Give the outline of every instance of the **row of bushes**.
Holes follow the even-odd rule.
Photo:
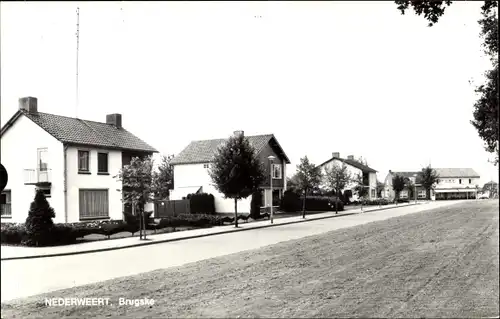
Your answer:
[[[305,202],[305,211],[335,211],[337,206],[337,210],[340,211],[344,210],[344,203],[340,200],[335,197],[317,196],[307,196]],[[286,212],[297,212],[302,210],[303,206],[303,198],[297,194],[291,191],[285,191],[281,201],[280,209]]]
[[[46,235],[50,237],[43,240],[44,245],[64,245],[74,243],[79,239],[91,234],[99,234],[109,237],[117,233],[130,232],[132,235],[139,231],[139,217],[129,214],[125,214],[125,221],[117,220],[54,224]],[[205,214],[184,214],[176,216],[172,216],[160,219],[159,224],[152,221],[150,217],[153,212],[146,212],[146,229],[151,230],[158,230],[166,228],[190,227],[199,228],[223,225],[225,223],[234,223],[234,218]],[[1,244],[21,244],[26,237],[26,229],[25,224],[1,223]],[[240,215],[237,219],[246,221],[249,216]]]

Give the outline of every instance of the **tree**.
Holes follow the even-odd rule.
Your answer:
[[[409,178],[405,178],[405,188],[406,188],[408,192],[408,196],[410,200],[411,199],[414,198],[414,194],[415,186],[413,182]]]
[[[363,179],[361,174],[358,174],[355,178],[354,180],[356,184],[355,188],[354,189],[359,199],[361,199],[362,207],[361,205],[361,210],[363,209],[363,205],[366,195],[368,195],[368,189],[366,185],[364,184]]]
[[[381,182],[377,180],[376,188],[377,196],[378,198],[382,197],[382,191],[383,191],[385,186],[384,183]]]
[[[52,239],[51,232],[54,226],[52,218],[55,218],[55,212],[48,202],[44,194],[41,190],[37,190],[35,196],[34,201],[31,203],[29,212],[25,223],[26,233],[26,237],[23,242],[25,244],[31,246],[43,246],[50,243]]]
[[[398,203],[400,193],[405,187],[405,180],[403,176],[397,175],[393,177],[392,182],[392,186],[395,193],[395,199],[397,205],[397,201]]]
[[[161,161],[158,167],[158,171],[154,171],[155,191],[155,198],[160,199],[167,199],[169,195],[170,190],[173,189],[173,180],[174,176],[173,171],[173,165],[171,165],[171,160],[173,159],[173,155],[166,156],[162,155]]]
[[[136,157],[132,158],[130,164],[123,167],[115,177],[123,183],[122,198],[124,203],[132,205],[133,209],[138,211],[138,215],[140,220],[140,239],[146,238],[146,225],[144,210],[145,204],[151,202],[155,199],[153,197],[156,191],[155,184],[156,186],[155,176],[153,173],[153,160],[151,156],[148,156],[144,158]]]
[[[439,176],[436,171],[432,169],[430,165],[428,165],[428,166],[421,169],[423,170],[419,173],[422,187],[426,190],[426,199],[430,200],[430,190],[433,189],[438,180]]]
[[[335,203],[336,215],[338,212],[338,202],[341,192],[351,181],[352,177],[347,167],[344,162],[341,166],[333,163],[330,168],[325,167],[325,176],[326,180],[327,188],[334,192],[336,195]]]
[[[257,157],[255,150],[243,134],[230,136],[228,140],[217,149],[211,166],[209,169],[209,174],[215,185],[215,188],[227,198],[234,199],[235,211],[235,227],[238,227],[237,202],[241,199],[246,198],[254,192],[258,190],[259,187],[265,179],[264,169],[262,164]]]
[[[287,177],[287,190],[291,191],[295,193],[297,193],[299,192],[298,187],[297,174],[295,174],[291,177]]]
[[[492,68],[484,73],[486,80],[484,84],[478,86],[475,90],[479,97],[474,105],[473,118],[470,122],[476,129],[480,138],[485,142],[485,149],[490,153],[494,154],[493,164],[498,166],[499,160],[499,124],[498,120],[499,116],[498,65],[498,1],[486,0],[481,8],[482,12],[482,17],[478,22],[481,27],[481,36],[484,40],[483,47],[485,53],[490,57],[492,64]],[[417,15],[422,15],[430,22],[429,26],[435,24],[444,13],[446,7],[453,3],[450,1],[394,1],[403,15],[412,6]]]
[[[304,156],[306,157],[300,159],[300,163],[297,167],[296,180],[297,184],[296,188],[303,193],[302,217],[305,218],[305,210],[306,198],[309,192],[316,188],[318,188],[322,180],[322,176],[320,168],[309,162],[308,156]]]

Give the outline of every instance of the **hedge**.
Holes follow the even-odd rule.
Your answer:
[[[199,194],[187,194],[187,198],[190,202],[190,212],[197,214],[201,213],[206,214],[215,214],[215,199],[213,195],[205,193]]]
[[[317,196],[307,196],[305,202],[305,211],[335,211],[335,201],[337,201],[337,210],[340,211],[344,210],[344,203],[340,200],[335,197]],[[295,212],[302,211],[303,203],[303,197],[301,197],[295,193],[290,191],[286,191],[283,196],[280,206],[281,209],[286,212]]]
[[[75,243],[79,239],[91,234],[99,234],[109,237],[115,234],[123,232],[129,232],[133,234],[139,231],[139,221],[138,217],[130,214],[125,214],[125,221],[117,220],[54,224],[50,233],[50,240],[47,241],[47,245],[63,245]],[[152,230],[156,230],[170,227],[174,228],[181,227],[193,227],[198,228],[216,226],[222,225],[226,222],[234,223],[234,218],[224,217],[206,214],[184,214],[162,218],[159,223],[153,223],[149,217],[152,212],[146,212],[147,220],[146,229]],[[20,244],[26,236],[25,224],[1,223],[1,244]],[[240,215],[237,219],[247,220],[249,216]]]

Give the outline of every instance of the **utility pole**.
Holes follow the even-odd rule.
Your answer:
[[[78,6],[76,11],[77,15],[77,19],[76,28],[77,26],[76,35],[76,95],[75,108],[76,118],[78,118],[79,97],[79,8]]]

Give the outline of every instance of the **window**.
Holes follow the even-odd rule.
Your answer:
[[[408,192],[407,190],[403,190],[402,192],[401,190],[400,196],[403,200],[403,198],[408,198]]]
[[[469,184],[472,184],[472,179],[469,179]]]
[[[48,152],[47,148],[39,148],[38,150],[37,148],[38,156],[38,170],[41,171],[47,171],[48,167],[48,157],[47,159]]]
[[[80,219],[91,219],[108,218],[109,214],[108,189],[79,189],[79,201]]]
[[[210,166],[210,164],[208,163],[206,163],[202,166],[206,169],[208,169]]]
[[[440,180],[438,178],[437,181],[438,185],[440,182]]]
[[[98,173],[108,173],[108,153],[98,153]]]
[[[425,198],[426,196],[426,191],[424,190],[419,190],[418,193],[418,198]]]
[[[463,183],[462,182],[461,178],[460,180],[459,178],[459,184]]]
[[[90,171],[89,166],[89,151],[83,151],[79,150],[78,153],[78,171],[81,172],[88,172]]]
[[[280,164],[272,164],[272,178],[275,179],[281,179],[282,177],[282,168]]]
[[[371,191],[371,196],[372,198],[376,197],[376,191],[377,190],[373,189]]]
[[[0,209],[1,217],[10,217],[12,216],[11,207],[11,191],[9,190],[5,190],[5,191],[1,193],[1,198],[2,196],[0,203]]]

